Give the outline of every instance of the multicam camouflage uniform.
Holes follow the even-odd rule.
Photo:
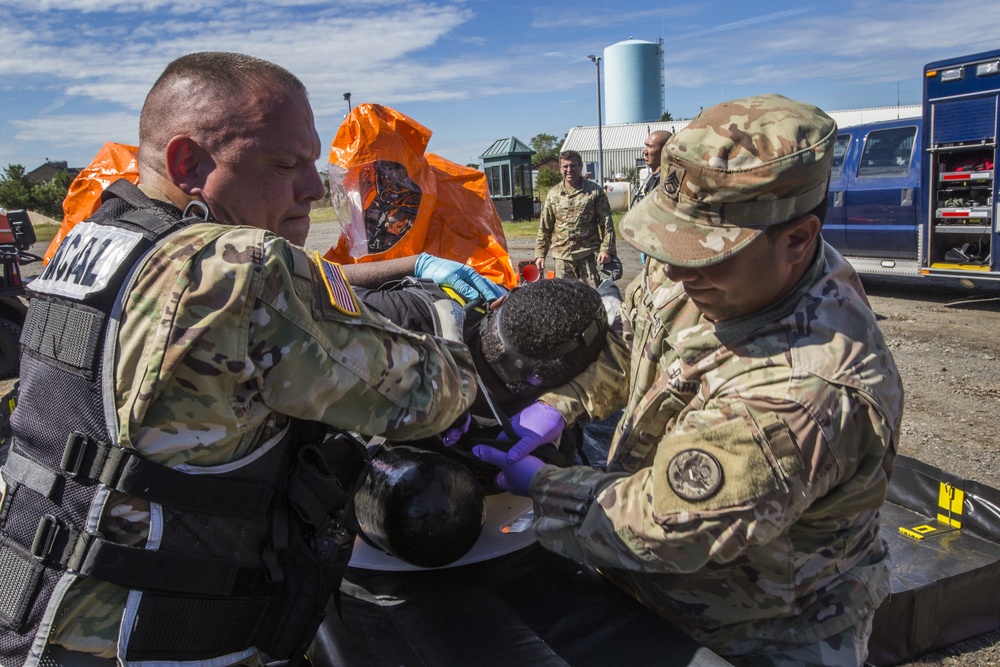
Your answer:
[[[542,209],[534,256],[544,258],[550,251],[555,261],[555,277],[578,278],[598,286],[602,280],[597,271],[596,254],[600,252],[616,255],[615,236],[611,209],[606,193],[599,185],[583,178],[578,188],[574,189],[561,182],[549,191]]]
[[[793,293],[766,311],[717,325],[705,319],[680,286],[666,278],[666,265],[652,258],[628,290],[623,306],[625,337],[606,351],[603,361],[568,386],[541,398],[570,419],[587,414],[598,418],[625,404],[625,417],[616,428],[606,472],[584,468],[543,468],[532,480],[537,539],[549,549],[594,566],[654,610],[676,622],[703,643],[724,656],[765,653],[809,645],[867,622],[890,588],[886,547],[878,537],[878,512],[885,495],[903,408],[901,381],[854,270],[831,248],[825,245]]]
[[[119,337],[115,384],[121,445],[139,450],[149,459],[167,465],[209,466],[242,459],[284,426],[288,415],[366,434],[388,434],[397,439],[424,437],[443,431],[468,407],[475,394],[476,375],[467,347],[460,343],[404,330],[371,313],[360,301],[354,314],[330,297],[319,257],[260,229],[195,223],[170,237],[155,254],[128,298]],[[52,633],[53,642],[73,650],[114,657],[127,590],[105,582],[83,578],[69,590]],[[109,502],[99,528],[110,539],[134,546],[143,544],[148,536],[149,503],[115,494]]]

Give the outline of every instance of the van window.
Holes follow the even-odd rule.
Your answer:
[[[833,158],[831,168],[831,179],[836,180],[840,178],[843,170],[844,160],[847,150],[851,140],[851,135],[847,134],[840,134],[837,138],[833,151]]]
[[[916,127],[905,127],[891,129],[872,131],[866,139],[859,166],[858,177],[874,177],[903,176],[909,173],[912,158],[916,131]]]

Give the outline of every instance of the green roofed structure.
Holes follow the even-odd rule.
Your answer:
[[[515,137],[497,139],[479,158],[482,162],[487,178],[491,198],[502,221],[507,221],[532,219],[534,215],[531,157],[535,152],[531,147]]]

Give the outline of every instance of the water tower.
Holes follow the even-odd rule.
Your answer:
[[[606,124],[638,123],[661,120],[663,112],[663,91],[662,40],[656,43],[641,40],[629,39],[605,48],[604,59]]]

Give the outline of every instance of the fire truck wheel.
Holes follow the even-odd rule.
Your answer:
[[[0,317],[0,379],[9,379],[17,376],[19,372],[19,340],[22,328],[20,324]]]

